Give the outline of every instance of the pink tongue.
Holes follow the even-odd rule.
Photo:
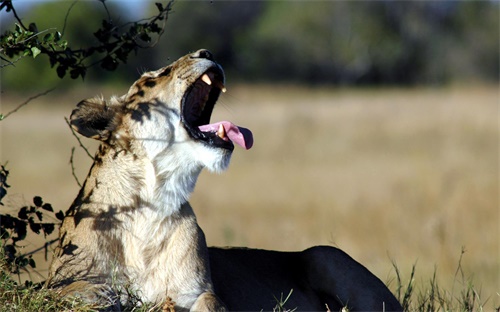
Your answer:
[[[206,132],[210,131],[213,132],[217,132],[221,124],[224,127],[227,137],[233,142],[248,150],[252,147],[253,143],[253,136],[250,130],[242,127],[239,127],[228,121],[224,121],[211,124],[199,126],[199,130]]]

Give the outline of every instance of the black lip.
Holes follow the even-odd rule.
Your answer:
[[[224,148],[232,151],[235,145],[230,141],[223,140],[213,132],[208,132],[200,131],[198,127],[210,123],[210,118],[221,91],[215,82],[210,86],[200,80],[204,74],[210,74],[214,76],[213,80],[223,82],[224,80],[224,74],[220,68],[214,66],[206,71],[188,88],[183,97],[181,106],[182,108],[181,120],[188,133],[193,139],[213,147]],[[208,97],[203,106],[203,98],[208,95]]]

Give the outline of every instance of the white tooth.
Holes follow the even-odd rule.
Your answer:
[[[219,128],[217,132],[217,134],[220,138],[224,139],[226,136],[225,130],[222,124],[221,125],[220,123]]]
[[[208,85],[212,85],[212,82],[210,78],[207,74],[204,74],[201,78],[201,80],[207,84]]]
[[[214,87],[215,86],[220,89],[224,94],[227,90],[224,85],[221,81],[216,80],[214,83]]]

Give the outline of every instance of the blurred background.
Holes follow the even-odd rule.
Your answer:
[[[100,72],[89,72],[88,80],[94,83],[102,81],[128,83],[143,71],[161,67],[187,53],[203,47],[210,49],[224,66],[232,82],[290,82],[307,84],[364,85],[442,85],[454,82],[497,81],[499,64],[498,51],[498,29],[499,3],[495,1],[179,1],[174,3],[164,35],[154,49],[141,51],[137,57],[130,56],[127,66],[122,66],[115,72],[104,75]],[[62,32],[65,20],[64,38],[70,43],[77,42],[86,47],[97,41],[93,34],[107,15],[100,1],[22,1],[13,1],[24,20],[36,22],[39,29],[57,29]],[[41,87],[52,86],[58,79],[47,62],[35,60],[3,69],[3,88],[18,89],[32,82]],[[157,11],[153,1],[105,1],[115,23],[123,23],[151,16]],[[2,11],[2,29],[13,28],[13,16]],[[42,82],[30,73],[34,72],[45,77]],[[17,75],[8,75],[14,69]]]
[[[158,69],[187,53],[202,48],[210,49],[226,72],[228,92],[221,97],[212,120],[227,119],[253,130],[256,146],[247,152],[236,148],[229,171],[220,175],[202,173],[191,202],[210,244],[291,250],[303,249],[316,244],[332,244],[344,250],[394,287],[393,260],[406,278],[413,264],[417,263],[417,277],[424,287],[436,269],[440,284],[450,287],[465,280],[456,275],[458,266],[481,290],[480,298],[492,307],[500,305],[500,244],[498,119],[499,115],[499,1],[177,1],[168,17],[164,34],[154,48],[139,51],[113,72],[91,67],[84,80],[60,79],[44,55],[1,68],[1,114],[12,110],[29,97],[55,86],[57,90],[35,100],[0,123],[0,160],[11,172],[7,205],[0,209],[14,213],[38,194],[57,209],[66,210],[79,190],[69,162],[72,157],[77,178],[83,182],[91,162],[63,120],[80,100],[98,95],[121,95],[145,71]],[[26,22],[36,22],[39,29],[64,29],[64,38],[73,45],[90,46],[96,41],[94,34],[108,14],[100,1],[18,1],[13,1],[19,14]],[[157,12],[153,1],[105,1],[113,20],[123,23],[148,17]],[[1,32],[15,28],[12,14],[1,11]],[[35,275],[42,280],[47,270],[40,264]],[[93,152],[96,142],[82,141]],[[36,238],[25,250],[37,248]],[[462,247],[467,251],[459,264]]]

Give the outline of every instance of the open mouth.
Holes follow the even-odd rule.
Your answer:
[[[245,128],[239,127],[228,121],[223,121],[210,124],[210,119],[212,112],[220,93],[226,91],[223,83],[224,77],[222,71],[217,67],[213,67],[207,71],[196,80],[185,93],[182,104],[182,120],[186,129],[192,138],[214,147],[224,148],[232,151],[235,143],[248,150],[253,144],[253,139],[251,131]]]

